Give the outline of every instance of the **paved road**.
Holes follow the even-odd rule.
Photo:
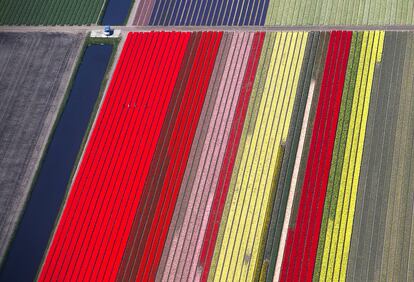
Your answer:
[[[322,26],[242,26],[229,26],[225,27],[217,26],[204,26],[206,27],[196,26],[192,27],[188,26],[133,26],[130,25],[126,26],[115,26],[112,28],[120,30],[123,32],[152,31],[208,31],[264,31],[268,32],[287,31],[320,31],[343,30],[352,30],[356,31],[373,30],[398,31],[414,31],[414,26],[404,25],[392,25],[384,26],[380,25],[364,26],[334,26],[330,25]],[[75,33],[84,32],[89,32],[93,30],[102,30],[104,26],[92,25],[90,26],[0,26],[0,32],[71,32]]]

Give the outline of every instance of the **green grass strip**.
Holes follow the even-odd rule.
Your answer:
[[[285,152],[285,144],[280,144],[278,150],[276,164],[276,168],[273,177],[273,179],[270,190],[270,199],[266,208],[265,219],[263,227],[262,235],[260,239],[259,248],[258,258],[257,262],[255,266],[254,275],[254,281],[258,281],[266,272],[269,265],[269,260],[262,261],[264,260],[264,254],[266,246],[268,230],[269,228],[272,215],[273,206],[276,194],[277,184],[279,180],[282,164],[283,159]]]
[[[102,7],[107,4],[105,0],[75,0],[71,1],[55,0],[34,0],[30,1],[22,0],[0,0],[0,25],[75,25],[96,24],[100,19]]]
[[[299,203],[302,191],[303,184],[305,176],[307,162],[309,154],[311,140],[319,97],[320,92],[321,88],[321,83],[326,59],[328,46],[330,38],[330,32],[320,32],[319,39],[318,48],[316,54],[315,70],[312,73],[312,79],[315,83],[313,91],[313,96],[309,114],[307,124],[303,146],[302,154],[300,158],[299,169],[298,171],[295,192],[293,199],[291,214],[290,218],[289,227],[294,228],[297,220]]]

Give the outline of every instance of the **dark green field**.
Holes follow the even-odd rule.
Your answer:
[[[413,101],[413,76],[414,54],[412,46],[414,39],[412,33],[387,32],[384,44],[383,61],[376,66],[378,74],[374,78],[374,93],[370,108],[358,193],[347,275],[347,281],[413,281],[414,277],[413,214],[414,199],[413,168],[413,136],[414,130]]]
[[[34,0],[30,1],[24,0],[0,0],[0,25],[85,25],[94,24],[98,22],[101,16],[105,2],[105,0],[75,0],[71,1],[53,0]]]

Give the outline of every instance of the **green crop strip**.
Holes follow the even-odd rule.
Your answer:
[[[280,144],[277,155],[276,169],[273,177],[273,181],[271,187],[271,193],[270,200],[266,209],[266,213],[264,225],[264,230],[262,233],[262,237],[260,241],[259,248],[258,262],[256,264],[254,274],[254,281],[257,281],[261,279],[260,276],[265,278],[264,274],[265,275],[269,266],[269,260],[264,260],[264,254],[267,240],[268,229],[269,229],[272,213],[273,206],[276,194],[277,186],[279,179],[281,171],[282,163],[284,157],[285,151],[285,144]]]
[[[270,0],[269,3],[265,25],[271,26],[274,25],[296,25],[300,26],[309,25],[408,25],[412,24],[414,18],[412,12],[414,5],[414,0],[314,0]]]
[[[87,25],[99,22],[100,12],[106,0],[78,0],[74,1],[52,0],[35,0],[31,1],[21,0],[0,0],[0,25]]]

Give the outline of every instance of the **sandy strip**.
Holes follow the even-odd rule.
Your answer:
[[[283,257],[286,241],[287,235],[292,209],[295,192],[297,185],[298,174],[301,161],[304,144],[305,139],[308,125],[308,121],[312,103],[316,81],[312,80],[310,85],[309,92],[304,115],[301,131],[295,163],[290,188],[288,201],[287,203],[285,217],[282,231],[281,236],[277,259],[275,272],[273,280],[275,282],[279,281],[279,279]]]

